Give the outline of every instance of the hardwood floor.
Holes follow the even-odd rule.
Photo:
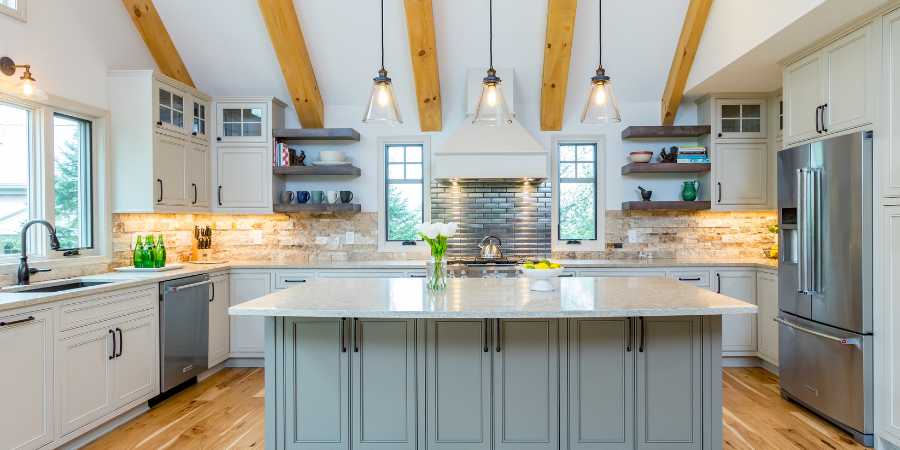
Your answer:
[[[264,449],[264,374],[261,368],[229,368],[221,371],[160,404],[146,413],[124,424],[82,449],[89,450],[177,450],[181,449],[204,450]],[[865,449],[846,433],[796,404],[785,401],[780,396],[777,376],[761,368],[725,368],[723,375],[724,411],[724,449],[758,450],[777,449]]]

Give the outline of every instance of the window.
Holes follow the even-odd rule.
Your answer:
[[[262,109],[248,108],[246,109],[223,109],[223,124],[225,136],[262,136]]]
[[[26,22],[26,0],[0,0],[0,12],[23,22]]]
[[[553,236],[552,245],[555,250],[583,251],[602,251],[605,246],[605,204],[603,196],[604,164],[603,138],[599,136],[575,136],[571,137],[553,137],[553,169],[551,185],[553,189]]]
[[[414,138],[384,138],[379,140],[379,251],[428,251],[428,246],[420,243],[421,239],[418,235],[418,226],[425,221],[430,221],[430,137],[416,137]]]
[[[54,133],[54,206],[57,235],[62,249],[93,248],[92,202],[91,121],[56,113],[54,117],[53,129]]]
[[[21,253],[19,231],[29,219],[29,155],[31,127],[31,112],[25,109],[0,103],[0,158],[3,162],[3,170],[0,170],[0,247],[0,256]]]

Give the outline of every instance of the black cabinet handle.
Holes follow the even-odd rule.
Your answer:
[[[194,199],[192,203],[192,204],[196,204],[197,203],[198,195],[197,185],[194,183],[192,183],[192,184],[194,191]]]
[[[632,350],[633,336],[633,323],[632,325],[633,318],[628,317],[630,318],[627,318],[628,330],[627,328],[628,337],[627,352],[631,352]]]
[[[192,136],[197,136],[198,133],[196,132],[192,132]]]
[[[816,109],[815,115],[816,125],[816,129],[817,133],[822,133],[820,126],[820,122],[819,121],[820,117],[819,113],[822,108],[822,106],[818,106]]]
[[[639,321],[640,319],[640,325],[641,331],[639,352],[644,352],[645,329],[644,324],[644,318],[640,316]]]
[[[210,284],[211,290],[211,297],[209,301],[210,303],[214,301],[215,299],[215,284],[213,283]]]
[[[717,280],[717,293],[720,294],[721,294],[721,278],[719,273],[716,274]]]
[[[679,281],[699,281],[702,279],[698,277],[699,278],[678,278]]]
[[[359,319],[354,317],[354,336],[353,340],[354,352],[359,352],[359,342],[361,341],[360,330]]]
[[[718,133],[717,137],[721,137],[720,138],[723,136],[722,133]]]
[[[821,108],[821,121],[822,131],[827,133],[829,131],[828,130],[825,125],[825,108],[829,105],[827,104],[823,104]]]
[[[501,346],[500,319],[494,319],[496,322],[496,352],[501,352]]]
[[[489,343],[488,345],[489,337],[489,319],[485,318],[484,321],[484,337],[483,335],[484,341],[484,347],[483,351],[485,352],[489,352]]]
[[[123,351],[123,344],[124,342],[123,333],[122,329],[117,327],[116,330],[119,334],[119,351],[116,355],[115,354],[116,358],[121,356]]]
[[[158,181],[160,189],[160,193],[159,195],[158,202],[161,202],[163,198],[163,183],[161,179],[156,180]]]
[[[718,198],[717,203],[721,203],[722,191],[722,187],[721,182],[717,182],[718,194]]]
[[[221,141],[223,139],[221,137],[217,137],[217,141]]]
[[[162,121],[158,121],[157,124],[158,126],[162,126],[163,122]]]
[[[27,318],[18,320],[10,322],[0,322],[0,326],[5,326],[18,324],[27,322],[35,320],[35,317],[31,316]]]
[[[112,334],[113,342],[112,353],[113,354],[108,357],[109,361],[115,358],[117,344],[116,343],[116,335],[114,331],[110,329],[108,334]]]
[[[341,320],[340,325],[341,343],[342,353],[346,353],[347,352],[346,341],[345,324],[346,318],[342,317]]]
[[[426,278],[426,275],[422,275],[410,274],[410,278]]]
[[[222,190],[222,186],[220,185],[218,188],[218,205],[221,206],[222,206],[221,195]]]
[[[568,274],[562,274],[558,275],[559,278],[566,277],[574,277],[574,274],[570,273]]]
[[[302,283],[308,281],[306,280],[284,280],[284,283]]]

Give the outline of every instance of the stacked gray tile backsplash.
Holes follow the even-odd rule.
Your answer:
[[[431,222],[459,222],[459,231],[449,242],[447,255],[451,257],[478,256],[480,251],[478,245],[484,237],[491,235],[499,237],[502,241],[501,249],[506,257],[520,257],[549,256],[551,251],[551,190],[549,181],[538,186],[528,185],[523,182],[459,182],[454,183],[431,183]]]

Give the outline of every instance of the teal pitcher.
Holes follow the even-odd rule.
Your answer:
[[[698,190],[700,186],[699,180],[695,180],[691,181],[685,181],[682,192],[682,196],[683,200],[688,201],[692,201],[696,200],[698,194]]]

